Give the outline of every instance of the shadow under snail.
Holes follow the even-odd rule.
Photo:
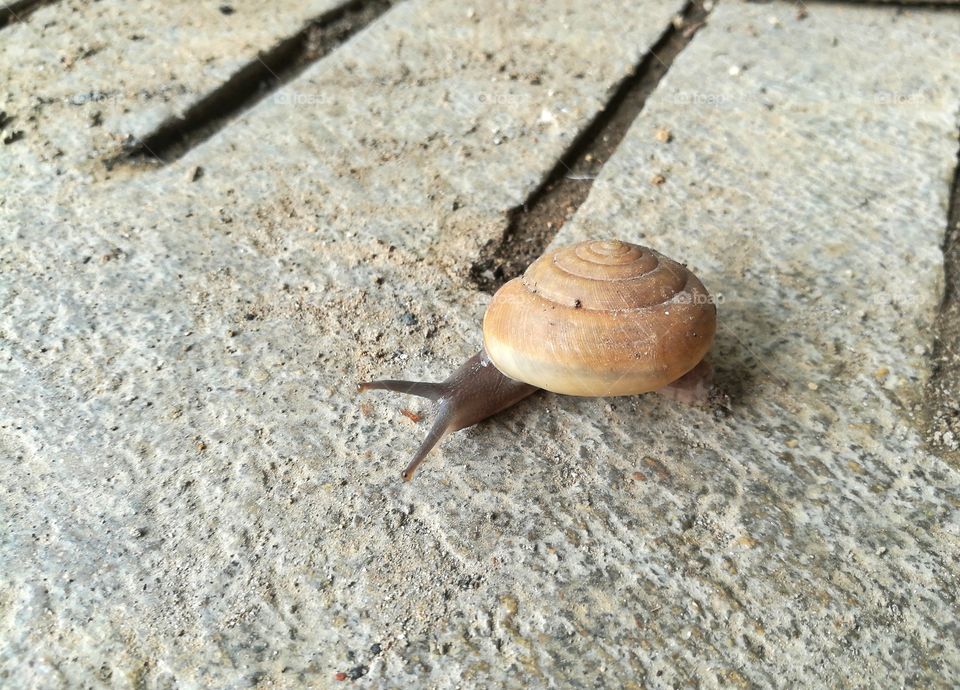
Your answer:
[[[446,434],[475,424],[541,389],[574,396],[621,396],[656,391],[687,403],[705,399],[711,370],[703,359],[712,345],[716,327],[716,306],[699,279],[684,266],[648,248],[617,240],[592,240],[550,251],[533,262],[521,277],[509,281],[494,294],[483,319],[483,348],[441,383],[380,379],[359,384],[358,390],[383,389],[428,398],[436,403],[436,420],[402,476],[408,481],[427,454]]]

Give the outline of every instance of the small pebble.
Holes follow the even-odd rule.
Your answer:
[[[669,143],[672,139],[672,133],[668,129],[664,128],[658,128],[655,135],[657,140],[663,143]]]
[[[402,408],[400,411],[401,413],[415,423],[422,421],[422,416],[417,413],[412,411],[407,408]]]

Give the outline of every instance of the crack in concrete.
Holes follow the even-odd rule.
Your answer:
[[[60,0],[19,0],[0,5],[0,28],[17,23],[22,22],[31,14],[42,7],[53,4]]]
[[[307,67],[328,55],[377,19],[399,0],[350,0],[308,21],[296,34],[284,39],[267,51],[260,53],[221,85],[194,104],[180,117],[171,117],[143,139],[133,138],[120,153],[103,161],[108,170],[119,164],[152,165],[165,165],[176,160],[223,128],[230,122],[303,72]]]
[[[926,388],[924,399],[925,414],[928,430],[928,441],[933,449],[940,454],[947,454],[956,463],[960,463],[960,136],[958,136],[957,158],[948,202],[947,223],[943,244],[944,282],[943,294],[938,314],[933,345],[931,375]]]
[[[692,40],[695,34],[705,23],[713,4],[702,0],[690,0],[679,15],[681,21],[676,21],[666,28],[656,43],[642,58],[631,75],[622,80],[608,103],[576,138],[551,171],[523,204],[508,211],[508,225],[499,241],[490,241],[470,269],[470,275],[476,287],[491,294],[508,280],[520,274],[545,248],[564,224],[587,198],[593,182],[603,165],[612,155],[677,56]]]

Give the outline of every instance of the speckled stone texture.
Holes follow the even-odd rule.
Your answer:
[[[402,485],[398,473],[421,428],[399,413],[396,402],[356,399],[352,384],[373,373],[440,374],[477,347],[484,296],[470,290],[465,278],[471,260],[504,229],[506,210],[526,198],[672,19],[681,3],[515,3],[405,2],[174,165],[160,170],[94,170],[107,150],[78,138],[63,157],[43,154],[47,142],[89,125],[84,109],[41,107],[26,117],[16,105],[26,92],[55,93],[65,79],[96,83],[95,54],[74,64],[72,77],[55,70],[17,72],[5,57],[14,121],[33,116],[23,138],[4,148],[5,181],[0,213],[0,525],[0,684],[12,687],[156,687],[329,686],[339,673],[388,686],[526,682],[513,663],[533,639],[508,640],[519,601],[510,596],[534,537],[517,538],[516,500],[498,486],[512,463],[547,469],[534,449],[526,460],[512,429],[537,408],[458,437],[416,484]],[[64,3],[45,8],[1,35],[48,49],[43,27],[59,9],[63,25],[77,13]],[[98,14],[105,36],[147,33],[158,17]],[[138,72],[117,58],[106,63],[135,82]]]
[[[525,200],[680,8],[679,2],[405,2],[171,166],[86,175],[78,163],[26,162],[30,137],[4,147],[21,167],[4,179],[0,231],[0,686],[15,688],[373,687],[952,687],[958,683],[959,471],[922,447],[917,413],[941,282],[941,249],[960,109],[960,14],[816,3],[801,20],[792,4],[721,4],[661,83],[557,244],[601,234],[646,243],[689,265],[720,298],[716,400],[699,410],[649,396],[602,400],[538,394],[488,422],[448,438],[407,485],[398,475],[426,431],[426,403],[382,394],[354,395],[354,382],[376,376],[439,379],[477,350],[486,295],[473,290],[467,273],[486,243],[502,236],[508,208]],[[37,138],[85,125],[86,113],[38,110]],[[54,92],[67,76],[50,72],[16,76],[18,88]],[[155,20],[145,11],[134,29],[124,13],[101,16],[131,32],[147,32]],[[73,5],[60,3],[33,14],[30,25]],[[100,147],[78,141],[78,148],[99,165]]]
[[[922,449],[921,399],[942,283],[941,251],[949,189],[956,163],[960,77],[960,15],[814,5],[803,20],[789,6],[723,4],[711,17],[709,27],[677,60],[558,243],[613,234],[650,245],[687,264],[722,298],[714,356],[718,387],[730,401],[711,415],[647,400],[602,414],[576,403],[597,433],[616,435],[590,457],[589,474],[628,483],[637,503],[628,507],[620,496],[583,487],[592,505],[579,517],[592,529],[586,545],[611,558],[602,526],[616,514],[628,560],[614,557],[622,594],[611,607],[609,587],[593,584],[578,590],[584,638],[619,634],[630,640],[630,654],[615,655],[624,678],[630,658],[647,685],[674,687],[695,681],[709,686],[954,687],[960,680],[957,621],[958,469]],[[610,606],[609,619],[596,612]]]
[[[5,149],[0,157],[0,174],[6,177],[27,175],[39,180],[38,168],[87,179],[103,172],[102,158],[122,152],[124,144],[144,137],[169,117],[179,116],[206,94],[220,86],[255,56],[301,28],[305,22],[340,4],[337,0],[283,0],[266,3],[255,0],[229,0],[197,3],[144,0],[133,3],[116,0],[62,0],[37,9],[23,21],[4,28],[0,42],[0,107],[10,119],[6,131],[24,133],[19,146]]]

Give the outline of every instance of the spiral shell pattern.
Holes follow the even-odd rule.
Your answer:
[[[592,240],[548,252],[531,264],[522,277],[509,281],[495,294],[484,316],[484,347],[495,366],[507,376],[556,393],[584,396],[632,395],[654,390],[673,382],[696,366],[711,347],[716,327],[716,307],[701,282],[682,265],[646,247],[615,240]]]

